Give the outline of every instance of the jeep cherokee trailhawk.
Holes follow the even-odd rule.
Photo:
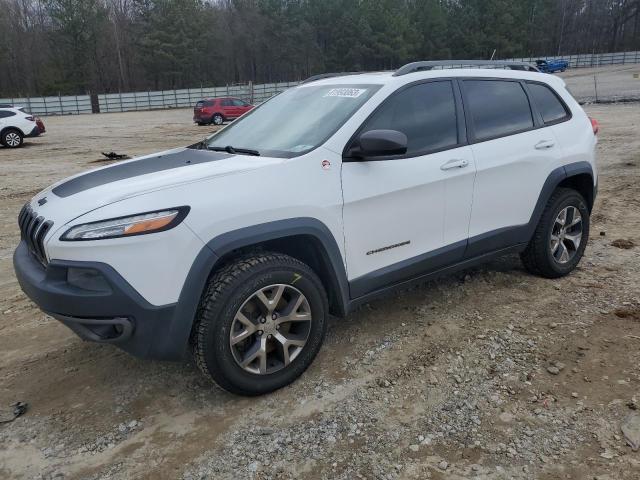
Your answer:
[[[14,254],[15,273],[24,291],[40,308],[87,340],[113,344],[141,358],[180,359],[192,351],[201,370],[228,391],[250,395],[268,392],[290,383],[307,368],[321,347],[329,313],[341,316],[379,294],[516,251],[529,271],[549,278],[564,276],[577,267],[586,246],[597,178],[594,154],[597,128],[568,92],[561,79],[536,72],[527,65],[499,62],[469,63],[455,70],[437,62],[416,62],[393,72],[317,76],[280,94],[202,142],[83,173],[57,183],[35,196],[18,215],[22,238]]]

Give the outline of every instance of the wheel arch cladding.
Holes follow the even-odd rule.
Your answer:
[[[10,131],[15,131],[19,133],[23,136],[25,136],[25,133],[19,127],[15,126],[11,125],[13,126],[7,126],[0,130],[0,136],[1,136]]]
[[[595,186],[594,182],[593,169],[590,163],[583,161],[562,166],[555,169],[550,173],[543,186],[530,220],[527,226],[529,238],[533,233],[538,223],[544,209],[556,188],[565,187],[573,188],[578,191],[584,196],[588,203],[589,212],[595,199]]]
[[[261,248],[287,254],[309,265],[321,279],[329,296],[331,312],[339,316],[345,316],[349,302],[347,277],[341,253],[335,239],[326,225],[314,218],[293,218],[248,227],[225,233],[212,239],[201,250],[194,261],[181,291],[170,333],[166,338],[178,344],[174,346],[183,349],[182,356],[186,353],[196,314],[202,295],[211,276],[218,268],[251,249]],[[174,347],[162,350],[175,351]]]
[[[564,187],[573,189],[577,191],[585,198],[589,212],[591,212],[595,201],[595,192],[593,175],[591,169],[587,172],[567,172],[569,176],[568,176],[558,184],[558,187]]]
[[[325,224],[314,218],[301,217],[270,222],[244,228],[223,234],[210,241],[207,245],[219,258],[216,267],[253,248],[260,248],[289,255],[310,266],[321,279],[329,296],[331,312],[342,317],[345,313],[348,302],[348,284],[342,255],[333,234]]]

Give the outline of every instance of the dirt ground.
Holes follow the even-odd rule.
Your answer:
[[[324,347],[310,369],[293,385],[261,398],[239,398],[218,390],[191,365],[136,360],[112,347],[82,342],[62,325],[43,314],[21,293],[14,276],[11,255],[18,242],[17,214],[24,202],[43,187],[66,176],[95,166],[102,150],[138,155],[197,141],[212,129],[191,125],[188,110],[46,118],[47,136],[28,141],[22,150],[0,150],[0,409],[19,401],[29,403],[28,412],[11,423],[0,424],[0,478],[13,479],[240,479],[244,478],[437,479],[635,479],[640,478],[640,453],[628,447],[620,425],[638,418],[640,392],[640,238],[640,104],[587,106],[588,113],[600,121],[600,185],[586,255],[573,275],[553,281],[528,275],[514,256],[368,304],[345,319],[333,319]]]

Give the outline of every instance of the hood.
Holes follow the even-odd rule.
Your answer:
[[[208,179],[257,169],[283,162],[277,158],[239,155],[187,148],[178,148],[89,171],[69,178],[55,184],[41,192],[32,199],[31,205],[38,213],[46,218],[56,217],[56,222],[66,222],[95,209],[116,202],[150,192],[188,183],[204,181]]]

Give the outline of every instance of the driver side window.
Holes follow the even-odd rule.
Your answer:
[[[374,113],[366,122],[360,134],[373,130],[396,130],[406,134],[408,141],[407,156],[416,156],[443,149],[456,146],[458,142],[457,121],[455,98],[451,81],[436,81],[411,86],[389,97]]]

